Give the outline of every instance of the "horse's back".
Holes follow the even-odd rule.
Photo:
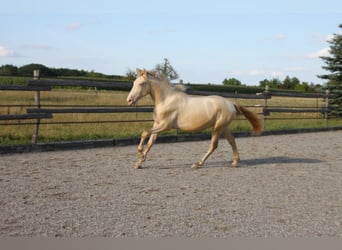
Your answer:
[[[233,103],[220,96],[187,96],[186,100],[179,104],[177,119],[177,127],[184,130],[201,130],[212,126],[216,124],[219,119],[224,123],[229,123],[228,121],[235,117],[235,109]]]
[[[218,112],[230,113],[234,113],[235,115],[235,111],[234,104],[230,101],[220,96],[214,95],[210,95],[212,96],[190,96],[188,99],[188,104],[190,108],[196,107],[200,108],[204,108],[205,110],[211,114],[215,114]]]

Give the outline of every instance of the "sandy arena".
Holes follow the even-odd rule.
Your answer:
[[[0,156],[0,236],[21,236],[84,237],[103,236],[107,237],[148,236],[220,237],[239,236],[281,237],[294,236],[342,236],[342,131],[273,136],[236,138],[241,160],[239,168],[229,167],[232,159],[231,148],[225,140],[221,139],[218,148],[202,168],[194,170],[190,168],[193,163],[201,158],[208,148],[210,141],[155,144],[142,170],[137,170],[133,167],[137,159],[136,146],[112,147],[82,150],[4,155]]]

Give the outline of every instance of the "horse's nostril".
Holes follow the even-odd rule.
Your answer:
[[[133,99],[132,98],[128,98],[130,99],[127,99],[128,104],[130,105],[134,103]]]

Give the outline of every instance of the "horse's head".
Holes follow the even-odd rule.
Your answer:
[[[153,76],[153,73],[151,72],[146,71],[146,69],[140,70],[142,69],[137,69],[137,77],[133,84],[132,88],[127,98],[127,103],[130,105],[135,105],[138,101],[141,98],[145,96],[151,92],[151,87],[149,79],[150,76]]]

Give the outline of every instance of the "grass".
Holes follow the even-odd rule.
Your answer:
[[[11,76],[0,76],[0,85],[25,85],[27,84],[27,80],[32,79],[32,77],[25,77],[19,76],[15,77]]]
[[[142,130],[151,127],[153,121],[139,122],[134,122],[137,120],[152,120],[152,113],[110,113],[108,114],[54,114],[52,119],[42,119],[39,132],[38,142],[47,142],[111,138],[132,137],[139,136]],[[86,90],[64,89],[54,89],[53,91],[41,93],[41,103],[44,107],[65,105],[74,106],[82,105],[95,106],[105,106],[126,105],[127,92],[117,91],[102,91]],[[266,119],[266,130],[272,130],[302,128],[317,128],[325,126],[325,122],[322,118],[321,114],[311,113],[296,114],[272,113]],[[34,104],[34,92],[0,91],[0,114],[21,114],[26,113],[26,108]],[[30,143],[34,125],[12,125],[27,122],[35,123],[34,119],[29,121],[1,121],[0,130],[0,144],[15,144]],[[298,98],[280,97],[274,97],[268,100],[268,106],[295,107],[320,107],[325,106],[321,99]],[[257,113],[261,113],[264,100],[236,99],[238,100],[231,100],[248,107]],[[249,123],[244,119],[237,119],[229,126],[234,131],[252,131]],[[329,126],[342,126],[342,119],[338,120],[329,120]],[[152,105],[151,98],[147,97],[140,101],[139,105]],[[56,123],[66,123],[71,121],[79,124],[44,124],[49,122]],[[129,122],[122,123],[116,122],[120,120],[124,120]],[[175,134],[175,131],[170,131],[165,134]],[[104,123],[95,123],[100,121]],[[207,129],[206,133],[210,133]],[[81,124],[83,122],[89,122]]]

